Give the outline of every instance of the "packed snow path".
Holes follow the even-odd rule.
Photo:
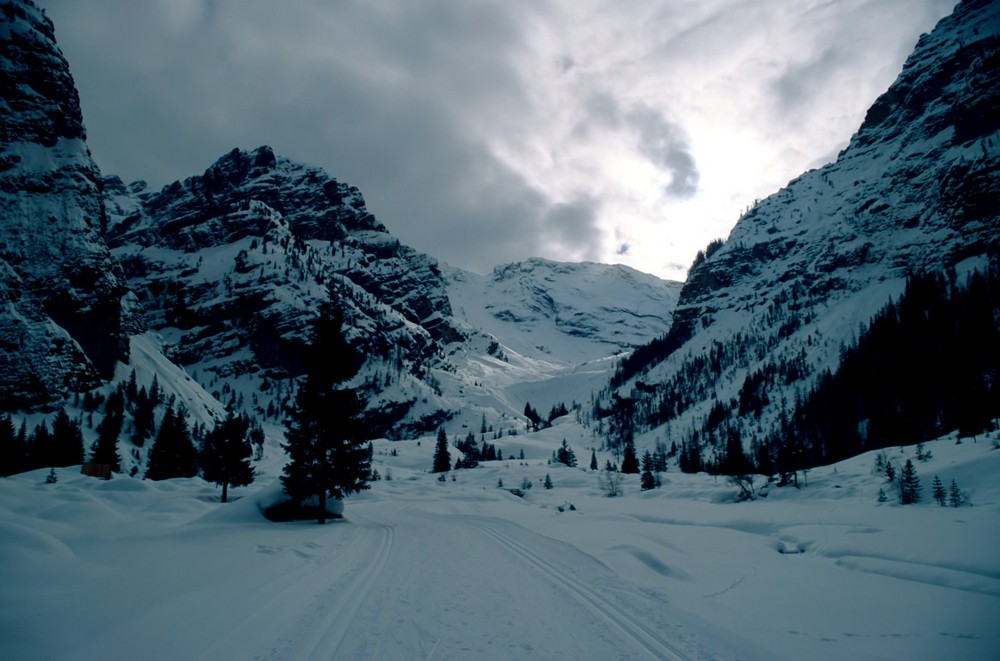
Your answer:
[[[259,595],[268,605],[200,655],[209,660],[238,651],[247,658],[271,659],[538,658],[630,658],[688,659],[668,638],[673,625],[665,620],[659,632],[640,622],[655,622],[667,609],[634,587],[626,587],[607,567],[571,546],[538,535],[508,521],[468,515],[440,515],[393,503],[368,503],[352,507],[348,518],[318,530],[307,524],[292,524],[315,540],[295,549],[257,548],[263,553],[290,553],[309,561],[284,584],[279,578],[270,583],[271,595]]]

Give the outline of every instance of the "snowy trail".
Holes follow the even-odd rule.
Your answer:
[[[401,509],[381,503],[357,504],[349,515],[359,527],[383,531],[388,541],[376,542],[369,548],[370,564],[338,597],[339,602],[315,625],[324,630],[296,650],[304,658],[518,658],[529,656],[544,658],[630,658],[677,659],[704,658],[704,648],[691,657],[641,621],[661,623],[649,614],[651,606],[663,610],[663,603],[655,604],[635,586],[626,585],[605,566],[573,547],[542,537],[510,522],[468,514],[449,515],[425,511],[414,505]]]
[[[544,578],[565,591],[587,608],[592,610],[620,631],[633,646],[643,650],[654,658],[681,660],[689,658],[633,617],[599,593],[573,578],[551,561],[533,551],[526,545],[499,531],[495,524],[487,524],[482,521],[470,521],[471,525],[481,530],[514,554],[533,564]]]
[[[361,567],[349,584],[335,594],[335,605],[326,612],[320,622],[316,623],[317,635],[307,640],[302,651],[308,651],[308,657],[304,653],[301,658],[318,659],[337,658],[340,647],[347,641],[355,620],[363,604],[368,597],[376,580],[380,578],[393,546],[394,531],[392,527],[378,525],[368,529],[378,531],[381,536],[374,544],[374,549],[361,549],[358,555]]]

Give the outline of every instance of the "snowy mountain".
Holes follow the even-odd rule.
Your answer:
[[[201,174],[150,193],[141,183],[126,186],[115,178],[108,179],[109,242],[144,313],[145,326],[161,335],[171,358],[190,371],[207,388],[234,407],[278,418],[291,386],[286,381],[301,374],[303,349],[312,318],[328,287],[336,291],[347,314],[350,338],[368,359],[358,385],[371,392],[373,434],[398,433],[408,425],[431,428],[450,414],[429,372],[440,360],[441,347],[465,339],[451,317],[450,305],[436,261],[401,244],[368,212],[360,192],[313,168],[276,156],[268,146],[249,152],[232,150]],[[271,386],[277,380],[286,383],[277,402]],[[419,399],[429,404],[413,408]]]
[[[367,209],[361,192],[318,169],[278,156],[268,147],[227,153],[203,173],[152,191],[142,181],[127,185],[115,176],[102,177],[87,149],[78,98],[68,66],[55,43],[53,25],[30,1],[5,8],[3,77],[7,108],[2,120],[3,289],[6,306],[0,319],[2,406],[11,411],[60,408],[69,397],[136,372],[139,386],[152,387],[153,377],[202,424],[227,407],[280,423],[302,370],[303,347],[318,304],[331,288],[346,309],[349,338],[367,357],[355,384],[369,400],[369,434],[399,436],[434,429],[447,419],[514,419],[525,403],[508,389],[518,382],[563,378],[579,364],[626,351],[666,331],[674,298],[661,281],[620,267],[532,262],[504,267],[489,280],[450,269],[447,280],[434,259],[399,243]],[[595,376],[610,369],[607,360],[584,370],[587,375],[573,391],[584,399]],[[128,336],[136,337],[142,360],[128,360]],[[167,383],[182,384],[176,373],[186,373],[199,387],[166,388]],[[469,300],[489,301],[489,311],[475,311]],[[455,315],[453,297],[473,312]],[[499,368],[486,375],[483,366],[495,361]]]
[[[490,275],[484,276],[457,269],[444,269],[449,295],[456,316],[470,326],[489,330],[503,346],[520,354],[572,365],[629,351],[653,338],[664,334],[670,327],[671,314],[680,290],[680,283],[665,281],[625,266],[588,263],[559,263],[540,259],[498,266]]]
[[[105,182],[109,222],[108,240],[136,295],[146,326],[163,337],[168,354],[227,404],[269,417],[279,417],[287,388],[272,390],[272,384],[301,374],[301,357],[308,326],[327,286],[333,287],[348,310],[349,336],[369,359],[359,381],[373,402],[371,434],[400,436],[413,431],[427,431],[453,416],[497,419],[520,411],[524,405],[503,392],[513,381],[540,381],[579,364],[626,351],[666,331],[678,286],[622,267],[591,264],[569,265],[538,260],[500,267],[488,278],[449,268],[445,277],[435,260],[399,243],[367,210],[360,192],[315,169],[277,156],[268,147],[248,152],[233,149],[200,175],[150,193],[141,182],[126,186],[115,177]],[[500,363],[493,380],[481,372],[484,360]]]
[[[54,405],[70,392],[85,390],[110,377],[119,358],[127,354],[127,342],[121,330],[121,299],[125,285],[101,235],[106,218],[101,195],[101,178],[87,148],[77,92],[68,65],[55,43],[53,23],[31,4],[14,3],[0,12],[0,86],[3,110],[0,115],[0,347],[0,408],[8,410]]]
[[[909,274],[950,270],[959,281],[973,269],[983,269],[1000,248],[1000,6],[988,0],[965,1],[918,43],[895,83],[871,107],[864,122],[834,163],[804,174],[745,213],[722,245],[711,246],[707,257],[693,269],[681,293],[670,335],[643,347],[623,363],[603,402],[610,408],[612,391],[629,400],[639,413],[639,430],[680,441],[724,418],[748,444],[763,437],[824,370],[835,368],[843,352],[877,311],[902,292]],[[738,415],[740,390],[765,368],[775,376],[769,392],[757,396],[769,402],[759,417]]]

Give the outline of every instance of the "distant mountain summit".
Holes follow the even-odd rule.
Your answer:
[[[572,365],[627,352],[655,337],[665,334],[671,325],[671,317],[682,283],[666,281],[623,265],[587,263],[565,263],[535,258],[496,267],[491,274],[483,276],[458,269],[444,269],[449,295],[456,316],[472,327],[489,330],[508,350],[566,365]]]
[[[126,287],[101,235],[106,219],[101,193],[102,179],[86,145],[79,100],[68,65],[56,43],[52,22],[30,2],[4,3],[0,16],[0,83],[4,109],[0,116],[0,314],[0,406],[6,410],[53,406],[70,392],[86,390],[111,376],[118,360],[127,354],[127,341],[121,330],[121,299]]]
[[[694,267],[680,295],[670,335],[640,348],[623,363],[604,401],[610,406],[612,390],[638,408],[641,430],[666,426],[666,434],[679,439],[727,418],[748,444],[788,411],[822,371],[837,366],[842,350],[891,298],[900,296],[909,274],[955,269],[959,276],[997,256],[1000,244],[1000,3],[988,0],[966,0],[919,41],[896,81],[871,107],[864,122],[834,163],[804,174],[745,213],[723,244],[712,246],[706,259]],[[760,418],[739,415],[740,393],[756,371],[769,373],[768,404]]]

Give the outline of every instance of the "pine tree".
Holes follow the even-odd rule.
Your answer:
[[[53,459],[56,454],[51,434],[48,428],[47,424],[44,420],[32,431],[28,447],[28,470],[31,470],[53,465]]]
[[[49,463],[50,466],[66,466],[83,464],[84,448],[82,432],[78,423],[71,419],[64,408],[56,416],[53,422],[52,437],[53,455]]]
[[[138,447],[143,447],[147,438],[152,435],[155,426],[154,417],[156,401],[149,397],[144,386],[138,390],[134,400],[133,423],[134,429],[132,437],[132,443]]]
[[[641,490],[650,490],[656,488],[657,484],[656,477],[653,470],[654,466],[654,461],[652,456],[647,449],[642,456],[642,471],[640,477],[640,484]]]
[[[899,479],[899,502],[904,505],[909,504],[914,504],[920,501],[920,497],[921,485],[915,469],[910,459],[907,459]]]
[[[640,470],[634,442],[629,438],[624,445],[624,449],[621,468],[621,473],[626,474],[638,474]]]
[[[447,436],[443,426],[438,432],[433,459],[432,473],[441,473],[448,472],[451,468],[451,462]]]
[[[598,470],[598,464],[596,456],[596,451],[592,448],[592,453],[590,461],[590,470]]]
[[[145,477],[151,480],[160,480],[183,477],[194,477],[198,474],[197,451],[192,442],[184,410],[175,410],[173,406],[168,406],[158,432],[149,451],[149,457]]]
[[[92,454],[91,459],[92,463],[109,465],[112,472],[121,472],[121,461],[118,449],[118,441],[124,422],[124,398],[120,390],[116,390],[109,395],[105,407],[105,417],[98,426],[98,437],[91,449]]]
[[[561,447],[554,452],[555,458],[556,461],[570,467],[575,467],[577,464],[577,460],[575,454],[572,449],[568,446],[567,441],[563,439]]]
[[[932,493],[934,500],[938,502],[941,507],[945,506],[947,494],[942,482],[937,474],[935,475],[932,484]]]
[[[960,490],[955,479],[953,478],[950,484],[949,491],[949,505],[952,507],[960,507],[965,504],[965,499]]]
[[[550,475],[547,473],[544,480],[543,485],[545,489],[551,489],[553,488],[553,484],[551,480]]]
[[[228,486],[245,486],[253,482],[254,470],[250,463],[252,451],[248,436],[249,428],[249,421],[230,412],[227,418],[216,425],[205,437],[199,458],[204,480],[223,486],[222,487],[221,503],[226,503],[228,499]]]
[[[17,432],[11,418],[7,415],[3,415],[0,419],[0,476],[6,477],[21,472],[26,469],[27,461],[27,446]]]
[[[362,359],[346,340],[343,329],[344,314],[331,291],[329,298],[320,305],[319,315],[314,323],[312,340],[305,357],[306,374],[297,391],[295,405],[286,424],[286,448],[290,459],[281,478],[286,493],[299,504],[312,497],[319,498],[318,523],[325,524],[327,497],[341,498],[369,487],[370,467],[367,445],[363,440],[363,426],[361,420],[363,406],[354,389],[342,385],[359,372]]]

